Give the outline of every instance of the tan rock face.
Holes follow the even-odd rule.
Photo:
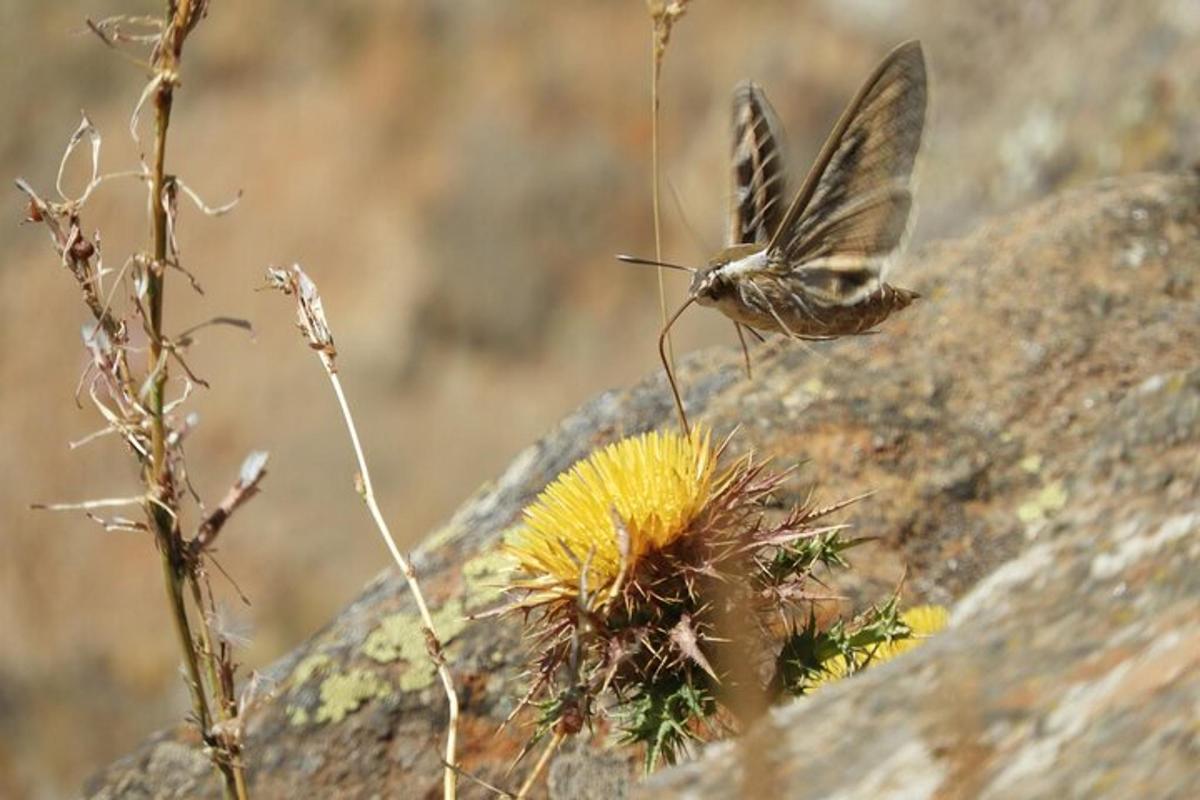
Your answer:
[[[254,641],[241,659],[262,666],[320,627],[382,563],[374,536],[343,535],[363,525],[362,509],[327,459],[347,448],[341,423],[312,394],[315,377],[276,299],[251,292],[262,266],[298,258],[319,278],[348,358],[347,386],[361,426],[387,444],[370,451],[383,509],[396,509],[396,535],[413,543],[571,406],[605,386],[629,385],[654,367],[658,311],[654,274],[614,264],[614,252],[652,253],[646,16],[643,3],[521,3],[366,0],[322,4],[261,0],[215,5],[187,57],[169,167],[214,204],[244,188],[246,201],[229,218],[185,221],[182,246],[207,298],[172,295],[169,311],[179,330],[218,313],[254,319],[258,342],[214,330],[194,348],[192,366],[215,387],[198,398],[203,428],[189,446],[193,476],[208,499],[250,447],[272,448],[273,477],[224,563],[253,602]],[[664,72],[662,135],[664,257],[692,263],[719,247],[727,201],[730,90],[738,79],[754,78],[774,97],[801,173],[862,79],[885,52],[909,36],[922,39],[930,59],[931,113],[919,174],[915,242],[967,234],[985,220],[1102,176],[1183,169],[1200,155],[1200,4],[1192,0],[894,0],[693,3],[673,37]],[[17,229],[23,196],[10,188],[0,194],[6,246],[0,254],[0,408],[0,505],[9,510],[0,547],[0,796],[62,795],[152,727],[183,715],[176,648],[164,623],[127,624],[162,607],[161,584],[140,541],[94,536],[80,516],[21,512],[30,502],[124,495],[130,488],[120,452],[104,443],[67,453],[64,441],[94,430],[69,397],[79,377],[78,302],[36,228]],[[0,74],[22,77],[0,83],[0,171],[50,189],[64,144],[83,107],[104,130],[104,169],[132,168],[137,154],[125,131],[143,76],[78,32],[97,2],[0,2]],[[101,229],[113,265],[146,235],[135,186],[118,181],[99,194],[84,222]],[[939,486],[908,523],[915,550],[928,520],[961,513],[946,497],[990,491],[993,474],[975,449],[939,467]],[[721,314],[691,310],[675,345],[735,340]],[[1050,480],[1019,501],[1029,519],[1048,518],[1063,487]],[[920,553],[930,563],[952,562],[967,586],[977,566],[951,549]],[[874,460],[888,458],[892,444],[863,427],[854,441]],[[1118,257],[1131,267],[1156,256],[1140,243],[1126,243]],[[334,681],[326,691],[340,697],[370,692],[370,681]],[[805,429],[811,451],[834,444],[826,430]],[[881,556],[879,585],[898,575],[898,560]],[[68,187],[85,178],[86,156],[68,172]],[[104,13],[165,4],[109,2]],[[806,394],[787,400],[801,414]],[[668,276],[673,298],[684,281]]]
[[[954,604],[953,628],[912,655],[779,711],[743,745],[717,746],[697,763],[658,774],[640,789],[642,796],[880,796],[888,790],[943,796],[1161,796],[1198,789],[1195,701],[1200,683],[1200,312],[1195,265],[1200,262],[1200,180],[1191,175],[1148,175],[1086,186],[992,223],[970,236],[915,252],[898,270],[926,298],[886,325],[881,336],[809,349],[771,342],[759,349],[754,381],[741,376],[736,350],[711,351],[689,359],[680,371],[691,416],[725,432],[740,424],[734,446],[805,464],[790,490],[801,494],[815,482],[828,500],[876,489],[847,513],[856,528],[882,540],[858,556],[858,583],[840,588],[854,598],[878,598],[908,569],[905,598]],[[248,743],[253,787],[261,796],[372,795],[437,792],[443,710],[438,687],[417,680],[399,623],[412,610],[399,580],[388,574],[335,621],[276,668],[277,692],[252,712]],[[538,489],[590,449],[632,432],[674,423],[665,383],[656,375],[634,388],[600,395],[520,456],[498,480],[469,500],[418,556],[418,567],[437,603],[457,603],[468,612],[489,603],[490,548]],[[522,740],[522,730],[493,733],[520,693],[518,633],[505,625],[467,623],[449,644],[465,707],[463,758],[467,770],[497,782]],[[217,795],[206,766],[160,755],[182,735],[167,733],[95,778],[88,794],[100,797]],[[750,753],[757,755],[749,779],[737,767]],[[382,661],[376,646],[382,637],[396,642]],[[464,782],[463,796],[486,794]]]

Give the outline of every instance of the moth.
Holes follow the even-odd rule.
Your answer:
[[[789,205],[785,145],[777,116],[760,86],[746,81],[735,89],[733,104],[732,196],[727,246],[700,269],[624,256],[620,260],[689,271],[693,276],[686,300],[663,326],[658,347],[684,431],[689,427],[664,343],[670,328],[691,304],[714,307],[734,322],[749,366],[744,333],[776,332],[793,339],[823,340],[870,333],[892,313],[908,306],[920,295],[884,282],[885,271],[906,240],[913,204],[912,175],[923,131],[927,101],[926,64],[920,43],[912,40],[897,47],[873,71],[842,114]]]

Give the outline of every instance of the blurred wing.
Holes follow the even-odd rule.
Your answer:
[[[735,89],[733,103],[732,199],[730,213],[729,245],[758,243],[765,244],[779,227],[786,210],[786,183],[783,133],[776,114],[759,86],[751,82],[743,82]]]
[[[902,44],[881,63],[859,91],[835,127],[768,248],[776,262],[784,265],[799,286],[817,301],[829,305],[850,305],[877,288],[889,258],[899,249],[907,229],[912,204],[910,182],[924,124],[927,94],[925,61],[919,42]]]

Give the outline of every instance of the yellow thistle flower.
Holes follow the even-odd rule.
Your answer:
[[[924,639],[944,629],[949,622],[949,612],[945,607],[934,605],[913,606],[899,616],[912,633],[909,637],[879,644],[872,650],[868,667],[883,663],[919,646]],[[823,663],[824,675],[812,682],[811,687],[815,688],[844,678],[851,672],[844,656],[839,655],[829,659]]]
[[[628,562],[624,566],[631,570],[643,555],[664,548],[684,534],[713,493],[716,456],[709,432],[697,429],[687,436],[671,432],[651,432],[619,441],[577,463],[548,486],[525,511],[522,525],[507,538],[504,547],[528,577],[514,584],[536,591],[531,603],[578,594],[583,564],[589,564],[586,588],[589,594],[605,590],[616,580],[622,565],[618,523],[628,536]]]
[[[525,509],[521,523],[507,536],[502,549],[516,567],[507,584],[510,602],[488,614],[519,616],[530,645],[530,688],[519,705],[537,704],[536,736],[578,734],[596,714],[612,718],[620,727],[624,741],[644,745],[647,769],[661,761],[672,762],[692,741],[721,735],[733,717],[722,697],[735,695],[746,681],[766,676],[740,674],[728,665],[747,656],[727,624],[722,608],[745,608],[735,625],[746,628],[753,661],[761,655],[775,661],[771,689],[803,695],[815,672],[828,681],[826,654],[842,647],[842,638],[826,643],[820,630],[797,632],[803,641],[787,640],[798,653],[774,656],[773,625],[778,618],[795,618],[815,603],[809,591],[815,569],[846,567],[838,554],[862,540],[843,538],[840,527],[815,524],[844,505],[796,505],[781,516],[775,512],[788,472],[773,472],[748,453],[717,469],[725,445],[712,446],[710,432],[699,428],[688,435],[661,431],[627,438],[584,458],[556,479]],[[872,629],[849,631],[876,643],[890,635],[923,634],[928,628],[915,614],[900,625],[893,601]],[[602,704],[601,695],[611,692],[617,704]],[[857,645],[851,670],[862,663]]]

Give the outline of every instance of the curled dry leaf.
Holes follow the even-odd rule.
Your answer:
[[[90,193],[99,180],[99,160],[102,137],[85,112],[81,112],[81,120],[79,125],[70,137],[60,162],[56,178],[56,190],[61,198],[65,201],[76,205],[82,202]],[[63,188],[64,175],[71,156],[85,138],[90,142],[91,156],[91,172],[89,180],[82,193],[76,198],[72,199]]]
[[[202,213],[211,217],[221,216],[227,213],[237,206],[243,196],[243,192],[240,188],[233,199],[219,206],[210,206],[201,198],[197,192],[180,179],[176,178],[175,183],[179,189],[183,191]]]
[[[297,263],[289,269],[271,267],[267,269],[267,286],[296,298],[298,326],[311,347],[320,352],[330,371],[334,370],[334,360],[337,354],[331,331],[328,325],[317,286]]]
[[[269,454],[265,451],[253,451],[243,461],[238,478],[215,509],[209,513],[199,527],[196,538],[191,543],[192,553],[199,553],[212,544],[221,529],[235,510],[258,493],[261,480],[265,477]]]

